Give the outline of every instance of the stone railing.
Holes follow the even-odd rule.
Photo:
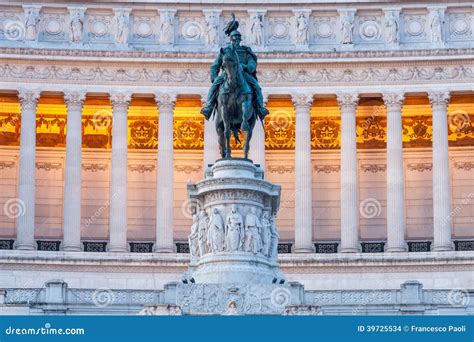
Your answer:
[[[248,4],[240,4],[236,3],[236,14],[239,21],[245,44],[252,46],[255,51],[317,51],[321,52],[363,50],[398,50],[456,48],[472,46],[474,37],[472,4],[467,2],[447,5],[432,4],[386,4],[383,8],[370,4],[362,4],[356,7],[349,7],[342,5],[324,5],[308,4],[302,8],[281,4],[262,9]],[[93,50],[170,51],[209,52],[228,41],[222,29],[231,16],[228,7],[221,9],[218,5],[194,4],[191,11],[189,2],[179,1],[174,8],[150,5],[145,8],[137,6],[104,8],[103,5],[85,3],[80,6],[54,3],[39,5],[19,2],[13,3],[0,3],[0,47],[16,47]]]

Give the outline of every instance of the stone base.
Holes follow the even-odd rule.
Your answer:
[[[206,255],[200,258],[192,275],[196,283],[207,283],[224,284],[241,283],[264,284],[281,283],[285,282],[283,274],[280,271],[277,263],[270,261],[266,257],[245,252],[237,252],[227,253],[223,253]]]
[[[285,314],[287,306],[301,306],[304,300],[304,293],[303,286],[298,283],[294,283],[282,285],[270,285],[237,283],[235,284],[178,284],[176,288],[176,303],[181,309],[182,314],[203,315],[278,315]]]

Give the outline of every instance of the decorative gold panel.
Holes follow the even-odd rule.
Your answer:
[[[338,149],[340,146],[340,120],[336,118],[329,118],[311,117],[311,145],[312,149]]]
[[[21,118],[20,114],[14,113],[10,113],[6,114],[2,113],[0,116],[0,145],[11,146],[19,146],[20,138],[20,128]]]
[[[66,143],[66,137],[65,133],[66,123],[66,119],[64,116],[54,115],[41,115],[36,117],[36,143],[38,147],[64,147]]]
[[[403,143],[403,147],[413,148],[414,147],[431,147],[432,129],[432,120],[431,116],[411,116],[409,117],[404,117],[402,120]]]
[[[112,145],[112,115],[110,105],[90,104],[84,107],[82,118],[82,136],[84,148],[101,148],[110,149]],[[432,120],[430,104],[422,103],[404,105],[402,120],[403,146],[407,148],[430,148],[432,137]],[[386,116],[384,106],[360,106],[357,112],[356,123],[357,149],[386,149]],[[40,104],[36,118],[37,134],[37,147],[64,147],[67,133],[67,119],[65,106],[58,104]],[[338,107],[332,105],[315,107],[311,110],[311,147],[317,150],[332,150],[340,148],[340,116]],[[270,107],[270,112],[265,121],[266,150],[291,150],[295,148],[295,119],[294,110],[285,103],[278,107]],[[179,107],[175,109],[173,126],[174,148],[195,150],[204,149],[204,120],[197,107]],[[156,107],[144,106],[130,106],[128,123],[129,149],[157,149],[158,123]],[[449,146],[474,146],[474,104],[459,101],[449,106],[447,121]],[[20,109],[18,103],[0,103],[0,146],[18,146],[20,141],[21,121]],[[232,148],[239,151],[243,144],[238,144],[231,138]]]
[[[82,141],[83,147],[88,148],[111,148],[112,140],[112,116],[105,111],[99,115],[82,115]]]
[[[174,117],[174,140],[173,144],[175,149],[203,149],[204,145],[204,117]]]
[[[371,116],[367,117],[356,117],[356,132],[357,148],[364,149],[378,149],[386,147],[386,117],[376,116]]]
[[[128,134],[129,140],[128,146],[132,149],[157,149],[158,139],[158,124],[157,120],[152,118],[146,117],[135,117],[128,120]]]
[[[295,148],[295,117],[293,111],[289,109],[278,109],[270,108],[270,115],[267,116],[265,120],[265,141],[266,149],[275,150],[287,150]],[[260,122],[256,123],[260,125]]]

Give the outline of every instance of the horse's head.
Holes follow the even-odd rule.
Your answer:
[[[222,68],[226,71],[227,79],[229,85],[239,85],[239,79],[241,71],[240,69],[240,65],[237,53],[232,43],[228,48],[223,49],[223,57]]]

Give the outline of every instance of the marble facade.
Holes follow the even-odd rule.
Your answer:
[[[338,299],[341,291],[349,291],[354,304],[368,291],[402,291],[402,285],[415,279],[422,283],[422,304],[458,289],[467,298],[473,297],[474,156],[474,66],[472,61],[474,36],[474,8],[470,2],[430,3],[390,2],[380,5],[367,0],[353,5],[328,1],[296,4],[283,1],[263,7],[255,1],[236,2],[230,6],[208,0],[198,4],[180,0],[174,5],[116,2],[106,6],[91,2],[80,3],[0,1],[0,207],[0,309],[2,289],[6,289],[5,304],[29,311],[20,292],[43,293],[49,286],[59,286],[66,293],[78,291],[89,297],[97,289],[108,289],[126,303],[137,296],[151,296],[146,305],[172,305],[158,298],[165,285],[179,280],[191,259],[187,253],[177,253],[187,243],[193,220],[187,208],[187,181],[198,182],[218,156],[212,125],[197,114],[209,85],[209,67],[217,47],[226,42],[221,29],[232,11],[237,13],[246,42],[259,56],[259,79],[271,112],[264,127],[256,127],[251,157],[264,170],[264,178],[283,187],[277,223],[282,245],[278,260],[289,282],[302,282],[309,296],[327,298],[332,310],[354,310]],[[402,294],[393,294],[386,307],[402,303]],[[138,267],[135,280],[124,277],[134,264]],[[451,306],[445,308],[473,311],[469,305]],[[48,283],[52,279],[63,279],[66,285]],[[322,308],[322,300],[304,302]]]

